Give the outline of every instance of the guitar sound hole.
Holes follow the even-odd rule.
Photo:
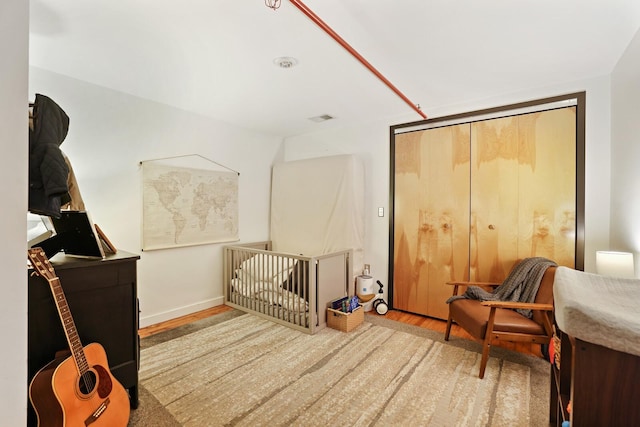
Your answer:
[[[92,371],[88,371],[80,377],[79,382],[79,390],[83,395],[87,395],[93,391],[96,385],[96,374]]]

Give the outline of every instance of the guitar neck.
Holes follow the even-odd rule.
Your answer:
[[[83,347],[63,290],[59,278],[56,277],[49,280],[49,283],[68,343],[80,374],[81,375],[88,371],[89,367],[84,352]]]

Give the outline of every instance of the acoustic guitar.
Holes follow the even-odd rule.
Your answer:
[[[109,370],[106,353],[101,344],[91,343],[84,347],[81,342],[59,279],[41,247],[28,250],[28,257],[35,273],[46,279],[49,283],[68,343],[71,355],[58,357],[38,371],[29,385],[29,397],[38,417],[38,426],[43,427],[126,427],[130,413],[130,401],[127,391],[113,376]]]

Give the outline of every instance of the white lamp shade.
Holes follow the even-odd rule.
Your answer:
[[[628,252],[602,251],[597,251],[596,256],[596,272],[601,275],[614,277],[627,278],[635,278],[634,263],[633,254]]]

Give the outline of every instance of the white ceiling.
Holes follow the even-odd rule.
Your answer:
[[[266,7],[262,0],[31,0],[30,65],[159,102],[206,115],[265,133],[285,137],[370,119],[412,115],[418,121],[421,117],[287,0],[276,12]],[[308,0],[304,3],[362,55],[427,115],[436,107],[489,98],[501,94],[609,74],[640,26],[640,0]],[[280,69],[273,64],[274,57],[294,56],[300,63],[292,69]],[[334,120],[316,124],[307,118],[324,114],[335,116]]]

